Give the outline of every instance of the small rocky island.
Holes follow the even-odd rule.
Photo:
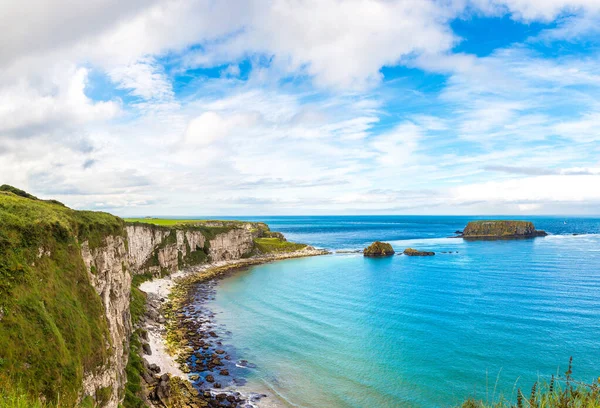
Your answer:
[[[363,255],[367,257],[375,257],[390,256],[396,254],[391,244],[378,241],[376,241],[368,247],[363,250]]]
[[[427,251],[421,251],[411,248],[406,248],[403,252],[404,255],[411,256],[431,256],[435,255],[435,252]]]
[[[467,239],[508,239],[529,238],[547,236],[547,232],[540,230],[536,230],[534,224],[529,221],[499,220],[480,220],[469,222],[462,233],[459,237]]]

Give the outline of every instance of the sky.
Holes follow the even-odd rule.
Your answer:
[[[40,197],[57,199],[74,208],[108,211],[123,216],[375,214],[600,214],[600,0],[88,0],[80,3],[67,0],[0,0],[0,184],[12,184]]]

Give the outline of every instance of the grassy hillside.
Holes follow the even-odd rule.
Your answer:
[[[247,222],[234,220],[211,220],[189,219],[153,218],[125,218],[124,220],[129,223],[139,223],[170,227],[175,226],[210,226],[214,227],[221,226],[228,226],[232,227],[241,226]]]
[[[108,355],[109,336],[101,300],[91,285],[80,252],[79,243],[87,239],[92,247],[99,246],[106,235],[124,235],[124,222],[118,218],[105,213],[72,210],[55,201],[43,201],[11,186],[0,186],[0,395],[16,395],[23,391],[30,396],[40,396],[51,404],[60,401],[60,406],[72,406],[76,401],[84,370],[94,370],[104,362]],[[0,406],[10,406],[7,401],[0,401]]]
[[[254,243],[256,248],[259,252],[264,254],[271,253],[278,253],[293,252],[303,249],[308,245],[288,242],[282,240],[278,238],[255,238]]]

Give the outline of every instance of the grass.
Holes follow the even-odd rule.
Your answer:
[[[536,382],[528,393],[518,389],[514,400],[508,400],[501,398],[500,401],[492,402],[483,401],[471,398],[460,405],[460,408],[577,408],[600,408],[600,377],[592,384],[582,383],[574,380],[572,376],[572,357],[569,362],[569,366],[564,378],[560,379],[553,376],[549,382]]]
[[[76,403],[84,372],[94,372],[106,362],[110,352],[110,339],[101,300],[89,281],[88,274],[80,252],[80,243],[87,240],[92,248],[99,246],[107,235],[125,235],[123,220],[109,214],[84,211],[74,211],[57,202],[41,200],[8,186],[1,186],[0,191],[0,381],[5,406],[19,406],[21,400],[31,398],[32,407],[40,397],[50,406],[60,401],[61,406],[72,406]],[[6,395],[13,399],[11,403],[6,403]]]
[[[204,225],[212,223],[221,223],[229,225],[241,224],[245,223],[243,221],[227,220],[211,220],[189,219],[178,219],[156,218],[125,218],[124,220],[129,223],[140,223],[171,227],[174,226],[199,225]]]
[[[303,244],[293,243],[282,240],[278,238],[255,238],[254,241],[256,249],[261,253],[272,253],[276,252],[279,253],[292,252],[300,250],[306,248],[307,245]]]
[[[146,406],[140,396],[142,390],[141,375],[143,369],[144,369],[142,361],[140,335],[142,329],[137,329],[131,334],[130,341],[129,357],[126,371],[127,381],[125,387],[125,396],[123,402],[123,408],[142,408]],[[144,282],[152,279],[153,275],[148,273],[141,275],[134,275],[132,281],[130,310],[132,323],[134,324],[138,323],[145,312],[146,298],[146,294],[138,288]]]

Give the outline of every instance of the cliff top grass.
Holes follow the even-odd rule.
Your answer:
[[[292,252],[297,251],[303,249],[308,246],[304,244],[293,243],[282,240],[278,238],[268,238],[264,237],[262,238],[255,238],[254,241],[256,249],[262,254],[288,252]]]
[[[239,226],[250,223],[251,224],[266,224],[255,222],[248,222],[237,220],[214,220],[192,219],[181,219],[159,218],[153,218],[125,218],[124,220],[129,223],[139,223],[150,224],[169,227],[178,226],[191,226],[195,225],[206,226],[225,226],[223,225]]]
[[[14,187],[0,186],[0,395],[5,395],[15,390],[21,390],[33,397],[43,396],[48,403],[55,403],[60,399],[60,406],[72,406],[76,403],[84,371],[94,371],[104,364],[108,356],[109,336],[101,300],[89,281],[88,272],[81,256],[80,243],[87,240],[92,248],[99,246],[107,235],[124,235],[124,222],[111,214],[72,210],[57,202],[41,200]]]

